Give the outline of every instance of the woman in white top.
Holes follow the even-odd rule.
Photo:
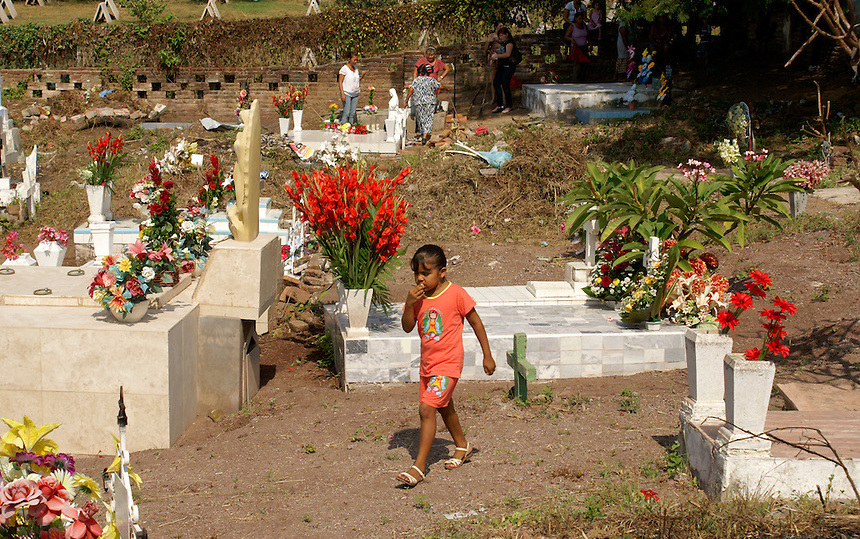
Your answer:
[[[340,69],[338,75],[338,84],[343,105],[343,113],[341,119],[341,123],[357,123],[356,111],[358,98],[360,90],[360,75],[357,66],[358,57],[356,53],[348,51],[346,56],[347,60],[347,64]]]

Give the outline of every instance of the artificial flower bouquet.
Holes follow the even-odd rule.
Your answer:
[[[659,320],[666,293],[667,282],[669,277],[670,266],[668,252],[670,248],[666,247],[658,260],[654,261],[632,288],[627,296],[622,299],[620,315],[623,322],[630,323]]]
[[[175,145],[166,150],[163,159],[158,163],[160,170],[164,173],[175,175],[181,174],[193,170],[192,158],[192,154],[196,153],[198,149],[197,142],[189,143],[183,138],[178,141]]]
[[[817,160],[811,162],[803,160],[799,160],[786,167],[783,177],[798,180],[795,185],[802,188],[808,193],[811,193],[818,185],[822,181],[827,177],[830,172],[829,166],[824,162]]]
[[[2,253],[7,260],[17,260],[20,255],[24,253],[24,245],[18,241],[18,232],[12,231],[7,234],[2,251]]]
[[[165,255],[162,251],[152,251],[145,242],[137,240],[135,244],[129,246],[125,253],[117,257],[108,255],[103,261],[103,267],[99,270],[88,288],[88,295],[104,308],[120,314],[124,319],[136,304],[147,300],[147,294],[161,292],[162,288],[156,278],[157,272],[156,267]]]
[[[140,224],[140,237],[146,244],[154,246],[166,246],[168,250],[174,246],[179,237],[179,230],[178,213],[176,205],[176,195],[172,190],[175,186],[174,182],[163,179],[159,165],[154,159],[150,164],[147,176],[153,185],[153,190],[148,208],[151,216]]]
[[[74,458],[67,454],[58,452],[58,443],[44,437],[61,425],[53,424],[38,427],[25,415],[23,423],[3,418],[10,429],[0,440],[0,526],[0,539],[118,539],[120,535],[114,523],[115,518],[108,504],[103,501],[98,484],[91,478],[76,472]],[[104,504],[108,517],[108,524],[104,530],[94,518],[99,510],[99,503]],[[117,467],[113,464],[109,470]]]
[[[540,81],[543,84],[554,84],[559,82],[559,79],[557,73],[551,70],[545,73],[542,77]]]
[[[405,230],[408,204],[396,191],[410,171],[408,167],[394,178],[377,178],[373,166],[367,172],[354,168],[342,167],[335,170],[317,170],[310,176],[293,173],[293,185],[284,186],[288,195],[301,214],[302,220],[310,225],[324,254],[330,261],[336,275],[346,289],[374,289],[374,301],[386,308],[391,304],[385,279],[390,276],[391,264],[400,247],[401,237]]]
[[[336,113],[338,109],[338,105],[332,102],[329,106],[330,111],[329,120],[325,125],[325,129],[330,129],[329,125],[336,123]]]
[[[121,135],[115,138],[109,133],[105,133],[105,135],[98,139],[95,144],[88,142],[87,147],[91,160],[90,164],[82,171],[82,176],[86,184],[96,186],[105,186],[112,190],[112,183],[117,168],[121,163],[125,155],[123,151],[124,140]]]
[[[378,108],[373,102],[375,87],[371,85],[368,88],[368,106],[363,107],[364,113],[372,114],[377,112]]]
[[[49,226],[42,226],[37,236],[37,240],[41,243],[45,243],[56,242],[61,247],[66,247],[68,243],[68,237],[67,232],[63,230],[59,230]]]
[[[290,118],[291,116],[294,104],[290,95],[285,96],[275,95],[273,98],[273,103],[276,109],[279,118]]]
[[[699,257],[689,259],[691,271],[683,271],[676,266],[667,283],[667,303],[666,310],[671,323],[693,327],[716,327],[716,314],[728,305],[728,282],[724,277],[712,271],[718,268],[718,259],[711,253],[704,253]]]
[[[744,354],[747,360],[765,360],[769,353],[786,357],[789,353],[789,348],[784,344],[784,340],[787,335],[783,323],[786,318],[797,313],[797,307],[790,302],[777,296],[772,300],[772,304],[779,309],[762,309],[759,314],[763,321],[762,328],[766,330],[761,348],[754,348],[746,350]],[[769,274],[753,268],[749,275],[750,281],[743,284],[747,292],[737,292],[731,295],[730,302],[733,308],[721,311],[717,316],[722,335],[738,327],[740,314],[752,307],[754,299],[766,299],[767,291],[772,288],[773,281]]]
[[[342,139],[335,141],[324,141],[315,154],[315,158],[324,165],[333,169],[341,167],[349,167],[354,166],[360,163],[360,152],[346,141]]]
[[[237,100],[237,103],[235,111],[236,116],[239,117],[242,110],[250,109],[251,104],[250,97],[248,90],[243,88],[239,93]]]
[[[616,265],[615,260],[629,252],[623,249],[623,245],[627,242],[630,231],[628,227],[621,227],[619,232],[600,244],[597,249],[595,266],[589,274],[589,285],[583,288],[583,292],[593,298],[611,301],[619,301],[627,295],[643,274],[641,259],[633,259]]]
[[[305,105],[308,93],[308,87],[306,84],[303,89],[299,90],[290,83],[289,88],[287,95],[292,102],[292,108],[295,110],[303,110]]]
[[[205,182],[196,195],[196,201],[210,212],[215,212],[224,205],[232,196],[234,190],[232,172],[225,173],[221,167],[218,159],[214,154],[210,154],[209,159],[210,166],[204,174]]]
[[[182,272],[187,273],[193,271],[197,265],[205,262],[212,247],[211,243],[214,226],[207,223],[205,216],[200,211],[196,212],[191,209],[186,209],[180,213],[179,222],[180,235],[176,247],[176,257]]]

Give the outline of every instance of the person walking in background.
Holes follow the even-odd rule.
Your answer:
[[[338,78],[338,84],[343,105],[343,113],[341,119],[341,124],[350,123],[355,124],[357,121],[356,109],[360,90],[360,82],[361,76],[357,66],[358,58],[357,54],[352,51],[348,51],[346,55],[347,63],[339,69]]]
[[[413,68],[412,80],[416,79],[419,75],[419,69],[426,64],[430,67],[429,76],[440,82],[447,76],[450,70],[450,66],[446,65],[441,59],[436,56],[437,52],[436,48],[432,46],[428,46],[423,56],[417,60]]]
[[[629,28],[625,20],[617,19],[618,33],[616,43],[618,58],[616,64],[616,79],[623,81],[627,79],[626,73],[630,59],[630,46],[631,42],[630,37]]]
[[[495,93],[497,107],[491,112],[496,113],[509,113],[512,109],[512,98],[510,84],[516,68],[516,64],[512,57],[515,53],[516,46],[509,31],[506,27],[502,27],[497,31],[499,42],[496,51],[490,58],[496,62],[497,69],[494,79],[493,85]]]
[[[422,144],[426,144],[429,140],[432,131],[433,121],[436,105],[436,95],[439,90],[444,88],[437,79],[433,78],[430,72],[432,68],[430,64],[424,64],[418,70],[417,77],[412,81],[406,97],[407,103],[411,97],[415,111],[416,123],[418,132],[422,137]]]

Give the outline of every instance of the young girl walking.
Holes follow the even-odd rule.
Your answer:
[[[457,469],[470,459],[474,447],[466,440],[455,409],[452,395],[463,368],[464,351],[462,335],[464,318],[471,325],[482,349],[484,373],[492,375],[496,367],[483,324],[475,309],[476,303],[463,288],[446,280],[447,261],[443,250],[435,245],[424,245],[416,251],[411,261],[416,285],[408,293],[402,319],[402,328],[409,334],[418,324],[418,332],[421,340],[419,413],[421,422],[419,448],[415,463],[408,471],[398,474],[397,479],[411,488],[424,480],[426,463],[436,432],[436,411],[440,414],[455,443],[455,453],[444,464],[446,469]]]

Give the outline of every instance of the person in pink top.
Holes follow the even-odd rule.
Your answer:
[[[418,333],[421,340],[419,413],[421,421],[418,453],[413,466],[408,471],[397,474],[397,480],[412,488],[425,479],[426,462],[436,433],[436,412],[440,414],[455,443],[455,454],[443,464],[447,470],[458,468],[470,459],[474,450],[471,443],[467,441],[454,406],[452,395],[463,368],[464,353],[463,336],[464,319],[469,322],[482,348],[484,373],[491,376],[496,368],[484,326],[475,309],[476,303],[463,288],[446,280],[447,261],[443,250],[435,245],[425,245],[417,250],[411,261],[416,284],[408,293],[402,317],[402,327],[408,334],[418,325]]]
[[[412,77],[413,80],[418,77],[418,69],[423,65],[431,65],[429,76],[441,82],[442,82],[448,74],[450,70],[450,66],[446,65],[441,59],[436,56],[437,52],[436,48],[432,46],[428,46],[425,52],[425,55],[418,59],[414,65]]]

